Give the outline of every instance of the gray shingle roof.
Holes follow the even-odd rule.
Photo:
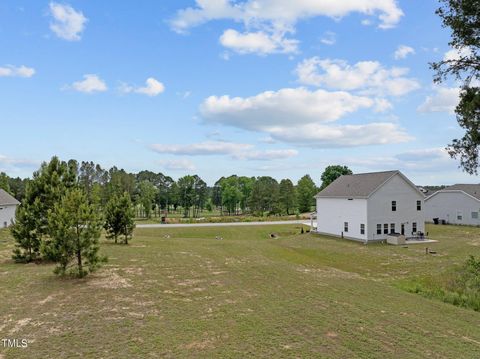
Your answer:
[[[456,184],[446,188],[441,191],[455,190],[459,190],[464,192],[479,200],[480,200],[480,184]]]
[[[0,205],[18,205],[21,203],[3,189],[2,189],[0,189]]]
[[[390,171],[345,175],[341,176],[316,195],[316,197],[337,197],[360,198],[367,198],[378,188],[389,179],[400,171],[396,170],[394,171]]]

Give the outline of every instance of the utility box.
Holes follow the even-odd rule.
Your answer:
[[[404,245],[406,244],[406,240],[405,236],[399,233],[390,233],[389,235],[388,233],[386,240],[388,244],[397,245]]]

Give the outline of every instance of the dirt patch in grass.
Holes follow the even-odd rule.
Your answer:
[[[308,268],[302,267],[297,270],[303,273],[311,274],[320,277],[327,278],[350,279],[362,279],[364,278],[357,273],[344,271],[332,267],[320,268]]]
[[[18,320],[15,325],[13,329],[10,330],[10,334],[16,333],[17,332],[23,328],[25,326],[29,324],[32,320],[32,318],[24,318],[19,320]]]
[[[215,347],[214,345],[214,341],[211,339],[203,339],[205,340],[198,341],[194,341],[190,343],[183,346],[185,349],[194,350],[202,350],[211,349]]]
[[[52,295],[50,295],[45,298],[45,299],[38,301],[38,304],[42,305],[47,303],[48,302],[52,301],[54,298],[54,296]]]
[[[87,281],[88,285],[107,289],[111,289],[128,288],[132,286],[129,280],[120,276],[117,272],[118,269],[110,268],[103,271],[92,276],[88,282]]]

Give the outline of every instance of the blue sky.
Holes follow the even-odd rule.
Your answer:
[[[429,62],[456,55],[448,46],[449,34],[435,14],[437,1],[351,0],[339,1],[275,0],[128,1],[106,2],[81,0],[65,2],[7,0],[0,3],[0,168],[12,176],[30,176],[40,163],[57,154],[63,159],[92,160],[106,167],[114,165],[134,172],[145,169],[168,174],[175,178],[188,173],[197,173],[211,185],[222,175],[265,175],[296,180],[308,172],[318,184],[324,167],[330,164],[346,164],[356,172],[399,169],[418,184],[448,184],[458,182],[477,182],[476,177],[465,175],[443,149],[452,139],[463,136],[452,111],[458,99],[458,83],[433,85]]]

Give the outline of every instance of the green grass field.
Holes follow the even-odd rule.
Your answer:
[[[300,235],[298,225],[252,227],[136,229],[134,241],[128,247],[102,242],[102,252],[109,256],[109,263],[97,273],[81,280],[63,279],[53,276],[51,264],[16,264],[9,260],[13,243],[7,231],[0,231],[0,338],[27,338],[28,348],[0,349],[0,358],[216,358],[456,358],[480,358],[480,313],[409,293],[398,288],[397,283],[406,278],[438,273],[464,261],[468,254],[480,254],[480,228],[429,225],[430,236],[441,242],[428,245],[438,253],[426,256],[424,244],[405,248],[378,244],[366,246],[353,242],[307,234]],[[279,238],[269,238],[273,231]]]

